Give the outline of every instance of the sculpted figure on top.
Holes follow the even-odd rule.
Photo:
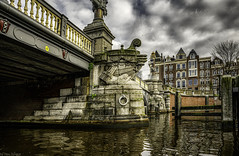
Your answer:
[[[92,10],[94,11],[92,12],[97,12],[98,10],[102,10],[103,12],[103,16],[106,16],[107,15],[107,11],[106,6],[108,2],[108,0],[89,0],[92,2],[93,6]]]

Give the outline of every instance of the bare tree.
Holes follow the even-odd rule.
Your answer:
[[[217,57],[223,61],[224,66],[224,70],[226,74],[231,74],[232,69],[233,65],[238,57],[239,57],[239,43],[234,41],[224,41],[226,42],[222,42],[214,46],[213,52],[211,53],[213,57]]]

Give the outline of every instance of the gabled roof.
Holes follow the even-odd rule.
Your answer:
[[[192,49],[189,54],[189,56],[192,52],[193,53],[197,54],[195,50],[193,49]]]
[[[156,51],[155,53],[156,57],[160,57],[160,56],[157,50]]]
[[[182,48],[181,47],[177,54],[178,55],[186,55],[186,54]]]

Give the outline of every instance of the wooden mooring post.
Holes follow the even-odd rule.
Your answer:
[[[180,119],[181,117],[181,96],[179,91],[176,91],[175,96],[175,118]]]
[[[233,92],[232,87],[233,89],[232,79],[231,75],[225,75],[222,77],[221,84],[222,102],[222,115],[223,129],[231,129],[233,126],[233,95],[232,97]]]

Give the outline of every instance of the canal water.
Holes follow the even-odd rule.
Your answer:
[[[99,156],[130,155],[134,156],[143,155],[180,155],[184,156],[189,155],[201,155],[205,156],[218,155],[223,155],[227,156],[234,155],[238,155],[238,131],[222,131],[221,122],[215,121],[208,118],[196,118],[182,119],[175,122],[174,118],[169,114],[162,114],[155,118],[150,119],[150,126],[145,128],[115,129],[82,130],[78,129],[31,129],[9,128],[0,128],[0,156],[7,155],[21,156],[30,155],[44,156],[45,155],[68,155],[74,155]]]

